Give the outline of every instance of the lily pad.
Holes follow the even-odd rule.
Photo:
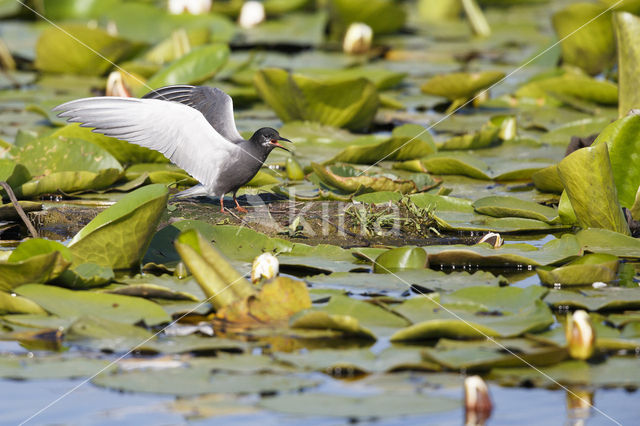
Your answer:
[[[313,169],[322,182],[332,187],[338,188],[346,193],[355,193],[357,194],[369,192],[388,191],[395,191],[403,194],[417,192],[428,189],[429,187],[418,188],[415,182],[411,180],[405,180],[393,179],[384,176],[378,177],[369,176],[364,174],[344,177],[337,174],[331,170],[316,163],[312,163]]]
[[[550,223],[555,223],[558,219],[558,215],[555,209],[537,204],[539,203],[524,201],[514,197],[509,197],[491,196],[476,200],[473,205],[476,212],[496,217],[520,217],[534,219]]]
[[[584,228],[594,227],[612,230],[627,235],[631,234],[619,204],[608,150],[605,143],[595,146],[578,150],[568,156],[558,164],[558,172],[570,200],[580,226]]]
[[[359,164],[374,164],[382,160],[389,161],[403,161],[415,159],[427,156],[435,152],[436,148],[430,133],[420,134],[419,138],[401,137],[395,136],[388,140],[372,146],[365,146],[357,145],[349,146],[324,164],[330,164],[341,162]]]
[[[149,78],[143,90],[155,89],[160,87],[177,84],[191,84],[201,82],[213,76],[226,62],[230,54],[228,46],[223,44],[211,44],[206,46],[196,48],[165,67]]]
[[[470,73],[462,72],[438,75],[431,78],[421,86],[422,92],[430,95],[441,96],[453,101],[461,99],[466,100],[471,98],[478,93],[487,88],[493,85],[505,77],[505,74],[499,71],[485,71],[483,72]]]
[[[619,261],[617,257],[609,254],[587,254],[561,267],[556,268],[544,267],[538,267],[536,271],[542,283],[548,285],[553,286],[558,284],[565,285],[588,285],[597,282],[611,282],[616,278]]]
[[[29,299],[15,294],[10,294],[0,290],[0,314],[46,314],[46,311],[36,303]]]
[[[551,290],[545,298],[545,302],[557,309],[569,307],[577,309],[585,309],[589,311],[617,311],[640,308],[640,288],[612,288],[593,290],[582,290],[579,292],[564,290]]]
[[[423,269],[427,267],[427,254],[423,248],[411,247],[397,247],[384,252],[375,259],[374,266],[374,271],[377,273],[389,273],[402,270],[411,269]]]
[[[59,243],[52,241],[37,239],[32,239],[24,242],[9,257],[6,261],[0,262],[0,290],[9,291],[23,284],[38,282],[44,283],[56,278],[70,265],[70,260],[67,260],[68,256],[68,249]]]
[[[594,76],[614,64],[616,52],[613,28],[611,21],[611,12],[606,12],[606,7],[601,4],[583,2],[569,5],[553,15],[552,22],[559,39],[563,40],[561,44],[563,61],[568,64],[580,67],[588,73]],[[588,30],[579,30],[589,21]]]
[[[617,40],[617,47],[619,52],[618,59],[618,64],[619,74],[618,81],[620,88],[619,106],[618,107],[620,117],[625,116],[630,110],[640,107],[640,96],[638,88],[637,71],[640,66],[640,51],[637,49],[640,44],[640,20],[637,16],[627,12],[614,13],[614,23]]]
[[[417,415],[453,410],[459,408],[460,402],[454,399],[431,395],[410,394],[374,395],[358,397],[316,393],[282,395],[261,401],[260,407],[293,415],[306,415],[313,414],[323,416],[367,419]]]
[[[75,265],[82,263],[92,263],[117,269],[129,269],[139,267],[142,258],[150,242],[161,215],[165,208],[168,197],[168,190],[162,185],[156,184],[143,187],[126,195],[114,205],[100,213],[71,240],[69,247],[73,255]]]
[[[254,83],[263,100],[273,108],[278,116],[285,122],[299,120],[309,120],[337,127],[343,127],[349,129],[362,129],[368,127],[373,119],[378,107],[378,98],[375,85],[364,78],[352,79],[339,79],[317,80],[297,74],[291,74],[281,69],[270,68],[258,71],[254,78]]]
[[[150,326],[168,322],[170,318],[158,304],[139,298],[125,296],[97,293],[86,291],[74,291],[51,286],[35,284],[27,284],[14,289],[16,293],[32,300],[37,303],[49,312],[60,317],[71,317],[76,318],[86,315],[132,324],[143,321]]]
[[[406,16],[406,12],[394,2],[390,0],[331,0],[329,4],[331,13],[332,25],[336,25],[339,29],[343,31],[353,22],[361,22],[366,24],[373,30],[374,34],[386,34],[396,32],[404,26]]]
[[[83,75],[101,75],[111,68],[112,64],[132,53],[140,47],[122,38],[113,36],[101,29],[92,29],[85,26],[74,24],[67,24],[58,28],[50,27],[45,28],[37,42],[36,49],[36,59],[35,66],[40,70],[45,72],[66,73],[73,73]],[[98,52],[97,56],[94,52]]]
[[[588,229],[580,231],[575,235],[578,242],[584,250],[594,253],[606,253],[625,258],[640,258],[640,240],[613,231],[602,229]]]

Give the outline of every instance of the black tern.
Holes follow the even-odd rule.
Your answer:
[[[201,183],[175,195],[179,197],[213,196],[220,198],[221,212],[224,212],[223,199],[225,194],[232,192],[238,211],[246,212],[235,199],[238,189],[254,177],[274,148],[288,149],[281,145],[278,141],[290,141],[280,136],[276,129],[262,128],[256,131],[249,140],[245,140],[236,128],[231,97],[220,89],[202,86],[174,85],[153,90],[141,98],[115,97],[95,97],[78,99],[56,106],[52,111],[59,112],[58,116],[90,128],[96,132],[158,151]]]

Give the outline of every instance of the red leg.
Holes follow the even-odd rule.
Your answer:
[[[221,196],[220,197],[220,208],[221,206],[220,212],[224,214],[227,214],[224,209],[224,195],[223,195]]]
[[[240,206],[236,198],[236,193],[234,193],[233,196],[233,200],[234,200],[236,204],[236,209],[240,212],[245,213],[249,212],[246,209]]]

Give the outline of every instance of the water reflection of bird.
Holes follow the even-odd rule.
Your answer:
[[[220,197],[221,212],[224,212],[223,196],[231,191],[238,210],[246,212],[238,203],[236,196],[237,190],[255,176],[272,150],[277,147],[287,150],[278,141],[291,141],[281,137],[274,128],[260,128],[247,141],[240,135],[235,125],[232,98],[220,89],[202,86],[176,85],[157,89],[140,98],[112,97],[96,97],[79,99],[62,104],[52,109],[69,122],[78,122],[84,127],[93,127],[93,131],[158,151],[175,164],[183,169],[201,183],[181,193],[177,197],[214,196]]]

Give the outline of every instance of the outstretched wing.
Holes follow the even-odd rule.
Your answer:
[[[213,128],[224,137],[235,143],[239,142],[243,140],[236,127],[234,118],[232,98],[223,91],[217,88],[202,86],[180,85],[174,85],[156,89],[146,94],[142,99],[157,99],[182,103],[196,109],[201,112]]]
[[[212,128],[200,112],[183,104],[150,99],[111,97],[95,97],[75,100],[56,106],[53,111],[60,112],[57,116],[65,118],[70,122],[82,123],[82,127],[93,127],[95,132],[120,139],[158,151],[175,164],[182,168],[208,188],[213,184],[229,155],[236,155],[239,147],[227,140]]]

